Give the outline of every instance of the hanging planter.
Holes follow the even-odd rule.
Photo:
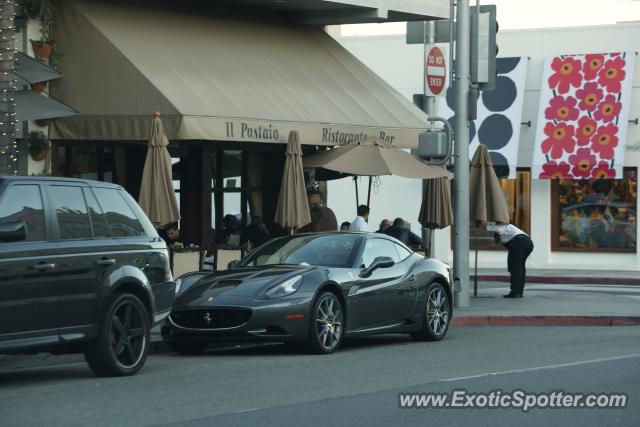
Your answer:
[[[47,84],[47,82],[39,82],[35,83],[32,83],[31,86],[32,91],[33,91],[39,94],[43,92],[46,88]]]
[[[32,48],[33,48],[34,56],[42,60],[49,60],[53,49],[53,45],[47,41],[41,40],[31,40]]]
[[[49,144],[46,136],[43,132],[37,131],[33,131],[29,133],[28,142],[29,140],[29,153],[31,157],[34,161],[39,161],[44,160],[47,156],[49,149]]]
[[[22,0],[21,5],[24,13],[32,19],[38,19],[40,22],[40,27],[41,35],[39,39],[30,39],[35,57],[41,60],[50,62],[50,65],[55,66],[57,61],[56,54],[56,43],[54,37],[54,26],[55,8],[51,0]]]

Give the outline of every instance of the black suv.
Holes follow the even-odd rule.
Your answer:
[[[130,195],[119,186],[101,182],[62,178],[22,177],[0,177],[0,353],[24,353],[47,351],[57,354],[83,352],[90,367],[98,375],[117,376],[134,374],[142,367],[149,352],[151,327],[159,323],[168,315],[175,296],[175,283],[171,274],[166,246],[144,213]]]

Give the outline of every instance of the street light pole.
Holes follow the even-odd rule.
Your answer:
[[[469,294],[469,142],[468,113],[468,98],[470,83],[470,17],[469,0],[457,0],[456,37],[456,72],[455,145],[454,178],[454,227],[453,258],[454,280],[457,291],[454,301],[457,307],[469,307],[470,303]]]

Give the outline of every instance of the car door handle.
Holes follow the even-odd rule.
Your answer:
[[[112,265],[116,263],[116,261],[115,259],[111,259],[103,258],[96,262],[100,266],[108,266]]]
[[[409,277],[408,281],[410,282],[414,282],[416,281],[416,277],[415,274],[413,274]]]
[[[53,263],[40,263],[33,266],[34,269],[42,272],[54,269],[57,266]]]

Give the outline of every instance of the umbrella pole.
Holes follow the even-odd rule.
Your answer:
[[[354,176],[353,178],[355,186],[356,200],[356,209],[359,205],[359,196],[358,187],[357,176]]]
[[[370,200],[372,184],[372,176],[369,176],[368,190],[367,205],[368,206],[370,206]]]
[[[474,297],[477,297],[477,285],[478,259],[478,241],[479,229],[476,229],[475,240],[475,263],[474,284]]]

